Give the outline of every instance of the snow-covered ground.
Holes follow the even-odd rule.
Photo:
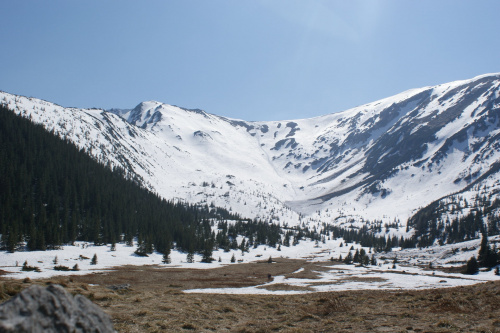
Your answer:
[[[460,274],[450,274],[427,271],[417,267],[400,266],[393,270],[388,267],[363,267],[351,265],[333,265],[329,271],[319,273],[320,277],[316,279],[288,278],[281,276],[274,277],[273,281],[259,286],[240,288],[217,288],[184,290],[189,293],[213,293],[236,294],[289,294],[351,290],[361,290],[384,289],[394,290],[403,289],[427,289],[469,285],[492,280],[500,279],[500,277],[494,275],[493,271],[482,273],[472,276]],[[302,287],[307,287],[312,290],[272,290],[272,286],[276,284],[293,286]]]
[[[456,244],[419,249],[395,250],[391,252],[374,254],[378,262],[377,266],[362,267],[333,263],[327,269],[317,273],[317,278],[313,279],[293,278],[293,273],[286,276],[275,276],[273,280],[263,285],[244,288],[233,288],[185,290],[189,292],[247,294],[283,294],[343,290],[370,289],[415,289],[440,288],[472,284],[500,279],[493,271],[482,271],[476,275],[465,275],[457,273],[443,273],[439,268],[463,265],[471,257],[477,255],[480,240],[475,240]],[[179,268],[207,269],[230,265],[236,265],[274,258],[306,259],[311,262],[329,262],[329,258],[345,258],[352,246],[356,249],[362,248],[357,244],[345,244],[342,239],[325,240],[325,242],[301,241],[298,245],[289,247],[282,246],[280,251],[276,248],[262,246],[251,248],[249,252],[234,251],[226,252],[219,250],[213,252],[214,263],[200,263],[201,256],[195,255],[195,263],[187,263],[187,253],[172,251],[170,264],[162,264],[162,254],[154,253],[147,257],[141,257],[134,254],[136,248],[116,243],[116,251],[111,251],[110,245],[100,246],[79,242],[58,250],[6,253],[0,252],[0,269],[6,272],[6,277],[18,279],[28,278],[33,279],[50,277],[59,275],[90,274],[125,265],[156,265],[160,267]],[[307,290],[270,290],[274,284],[286,285],[300,287],[307,287]],[[55,271],[54,266],[61,265],[72,269],[76,263],[80,271]],[[21,270],[25,261],[31,266],[39,267],[40,272]],[[500,236],[490,237],[490,243],[500,242]],[[97,265],[91,265],[91,258],[97,255]],[[393,257],[397,257],[396,268],[393,268]],[[231,264],[231,258],[234,254],[236,262]],[[370,249],[364,248],[370,257]],[[57,264],[53,263],[57,256]]]

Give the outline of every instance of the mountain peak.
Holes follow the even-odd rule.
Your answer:
[[[355,219],[377,219],[390,223],[397,218],[404,222],[418,209],[453,193],[468,191],[467,201],[474,202],[479,189],[486,188],[500,192],[500,171],[494,168],[500,158],[500,73],[480,75],[472,79],[416,89],[341,112],[313,118],[290,121],[255,122],[238,121],[213,115],[198,109],[186,109],[154,101],[144,101],[131,110],[109,110],[122,117],[107,117],[105,112],[99,113],[83,110],[76,112],[39,101],[0,93],[6,106],[25,117],[30,117],[62,136],[68,137],[102,162],[110,161],[140,176],[148,187],[167,199],[178,198],[191,202],[225,207],[246,217],[285,221],[290,226],[306,220],[331,222]]]
[[[138,104],[135,108],[131,109],[111,109],[107,111],[117,114],[128,122],[139,127],[145,128],[148,124],[157,122],[161,120],[161,114],[159,111],[163,105],[162,103],[155,101],[146,101]]]

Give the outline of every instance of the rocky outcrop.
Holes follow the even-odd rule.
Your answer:
[[[50,285],[47,287],[37,285],[33,285],[20,293],[8,301],[0,305],[0,332],[103,332],[115,332],[110,317],[100,308],[85,297],[81,295],[73,296],[62,287],[58,285]]]

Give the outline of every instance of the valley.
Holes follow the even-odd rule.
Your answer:
[[[258,122],[231,119],[207,113],[198,109],[186,109],[154,101],[142,102],[133,109],[121,110],[82,109],[66,108],[38,99],[0,93],[0,102],[6,107],[70,141],[101,163],[120,167],[150,190],[165,198],[224,208],[247,218],[260,219],[289,226],[318,224],[323,222],[339,225],[360,225],[376,221],[387,223],[398,221],[403,225],[421,209],[435,201],[459,194],[471,201],[483,196],[484,191],[493,202],[500,186],[495,165],[500,155],[499,130],[500,81],[498,74],[489,74],[467,80],[410,90],[391,97],[344,111],[310,119]],[[448,212],[441,219],[460,217],[468,212]]]
[[[500,74],[490,74],[467,80],[412,90],[342,112],[309,119],[254,122],[225,118],[196,109],[186,109],[153,101],[143,102],[132,109],[86,109],[66,108],[50,102],[0,92],[5,139],[0,144],[2,158],[2,197],[0,271],[1,294],[4,301],[30,284],[57,283],[96,302],[111,315],[119,332],[163,331],[298,332],[343,331],[499,331],[499,298],[498,258],[500,219],[500,113]],[[479,271],[464,275],[473,257],[480,262]],[[10,112],[30,121],[20,124]],[[20,127],[11,132],[8,123]]]
[[[90,274],[107,274],[122,267],[137,266],[147,266],[159,272],[194,272],[192,274],[208,275],[212,272],[240,270],[240,266],[259,267],[259,273],[238,278],[238,283],[232,288],[225,287],[224,283],[212,285],[210,289],[197,285],[182,287],[183,293],[231,294],[284,294],[355,290],[385,290],[447,288],[500,280],[493,270],[483,270],[476,275],[464,275],[465,265],[472,256],[478,256],[481,240],[474,240],[450,245],[429,247],[424,249],[402,249],[396,248],[392,251],[375,253],[369,248],[353,243],[347,243],[342,239],[332,239],[323,243],[305,239],[294,246],[272,247],[261,245],[244,252],[237,250],[216,249],[212,252],[213,262],[204,263],[201,253],[193,255],[193,262],[189,262],[187,253],[175,249],[170,252],[170,263],[166,264],[161,253],[154,252],[145,257],[135,254],[136,247],[123,244],[116,244],[116,249],[112,251],[109,245],[96,246],[83,242],[77,242],[74,246],[66,245],[62,249],[46,251],[18,251],[14,253],[0,252],[0,266],[5,278],[24,279],[41,279],[62,276],[84,276]],[[367,264],[361,265],[356,262],[347,265],[345,259],[361,251],[365,252],[370,259]],[[500,243],[500,236],[492,236],[488,242],[496,248]],[[25,271],[22,264],[26,261],[29,266],[36,267],[40,271]],[[54,270],[55,266],[66,266],[68,271]],[[286,271],[274,271],[275,267],[280,267]],[[96,264],[90,261],[96,255]],[[77,264],[78,271],[71,270]],[[270,273],[273,279],[266,279]],[[267,264],[269,257],[273,263]]]
[[[243,288],[269,282],[268,275],[294,277],[301,279],[313,279],[332,263],[277,259],[275,263],[260,262],[235,265],[206,270],[177,268],[166,268],[155,266],[126,266],[93,274],[29,280],[11,280],[0,277],[1,297],[5,298],[34,283],[41,284],[58,283],[71,292],[84,295],[103,308],[113,319],[115,329],[121,332],[190,332],[362,332],[495,332],[499,330],[500,307],[498,301],[500,294],[500,284],[499,280],[467,286],[437,289],[349,290],[300,294],[294,295],[300,288],[285,288],[277,285],[270,290],[281,291],[277,294],[228,294],[186,293],[182,290],[217,288]]]

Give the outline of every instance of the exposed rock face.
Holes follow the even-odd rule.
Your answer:
[[[82,295],[73,296],[58,285],[51,285],[47,287],[33,285],[0,306],[0,332],[103,332],[115,332],[110,317],[105,313],[96,305]]]

